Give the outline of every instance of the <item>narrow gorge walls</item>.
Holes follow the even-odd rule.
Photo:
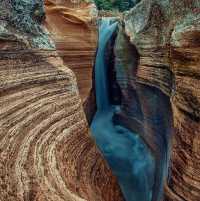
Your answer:
[[[120,27],[115,46],[115,64],[116,78],[121,91],[121,111],[117,110],[112,119],[114,123],[125,127],[132,131],[138,132],[152,152],[156,159],[156,171],[154,187],[152,198],[153,201],[162,200],[162,196],[165,201],[199,201],[200,196],[199,181],[199,138],[200,129],[199,112],[200,105],[199,86],[199,71],[200,45],[199,41],[200,31],[199,27],[200,17],[200,6],[199,1],[193,0],[188,0],[180,1],[176,0],[170,1],[164,0],[158,1],[154,0],[152,1],[143,0],[131,10],[125,14]]]
[[[44,18],[44,5],[42,0],[35,1],[27,0],[1,0],[0,5],[0,201],[125,201],[157,201],[161,198],[164,184],[164,201],[199,201],[200,195],[200,72],[199,64],[200,60],[200,0],[143,0],[132,9],[124,14],[117,36],[113,52],[115,56],[115,64],[111,65],[113,86],[118,86],[118,93],[112,96],[121,96],[113,105],[108,101],[104,102],[109,95],[102,96],[97,92],[102,104],[92,123],[92,129],[98,148],[90,133],[81,102],[87,95],[91,85],[91,72],[93,56],[96,50],[97,34],[91,16],[97,16],[90,3],[75,4],[70,1],[60,1],[46,0],[46,6],[47,18],[45,23],[53,35],[56,45],[51,41],[48,33],[42,25]],[[102,87],[101,80],[108,81],[107,74],[103,72],[103,76],[96,77]],[[69,65],[75,71],[81,93],[81,100],[75,75],[65,64]],[[103,31],[105,35],[110,34],[107,28],[114,23],[109,22]],[[64,59],[65,65],[60,58],[58,52]],[[55,46],[59,49],[57,54]]]
[[[171,43],[171,51],[170,55],[172,67],[175,77],[175,93],[171,100],[173,109],[175,133],[172,156],[171,173],[171,177],[169,183],[169,194],[167,194],[167,201],[175,200],[198,201],[200,197],[200,174],[199,176],[200,165],[199,161],[200,155],[200,82],[200,70],[199,66],[200,60],[200,43],[199,39],[200,35],[200,3],[193,1],[193,15],[187,15],[177,23],[172,34]],[[178,198],[175,196],[178,195]]]
[[[113,173],[117,178],[123,194],[126,201],[151,201],[152,199],[155,170],[155,161],[153,156],[148,148],[139,136],[113,120],[115,113],[120,111],[120,105],[113,105],[111,100],[110,93],[111,87],[109,87],[109,68],[110,68],[108,60],[106,57],[108,49],[109,42],[112,38],[113,33],[116,31],[118,23],[114,18],[104,18],[100,21],[99,36],[99,43],[96,60],[95,71],[95,87],[96,93],[97,111],[92,122],[91,127],[92,134],[98,146],[111,168]]]

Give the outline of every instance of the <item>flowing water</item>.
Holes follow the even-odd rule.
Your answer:
[[[151,201],[153,188],[154,185],[155,161],[150,151],[140,137],[135,133],[121,126],[114,124],[112,119],[115,112],[120,110],[120,106],[111,105],[109,100],[108,79],[108,66],[105,61],[106,46],[108,42],[117,28],[117,22],[113,22],[111,18],[106,18],[101,21],[99,28],[99,41],[95,69],[95,76],[97,111],[91,125],[92,134],[94,137],[98,146],[103,154],[114,174],[117,178],[123,194],[126,201]]]

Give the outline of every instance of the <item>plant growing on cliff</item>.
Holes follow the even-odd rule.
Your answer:
[[[121,12],[126,11],[124,10],[129,10],[131,8],[137,3],[141,0],[94,0],[96,4],[98,9],[101,10],[117,10]]]
[[[112,10],[112,5],[111,1],[107,0],[95,0],[95,2],[97,6],[98,9],[101,10]]]

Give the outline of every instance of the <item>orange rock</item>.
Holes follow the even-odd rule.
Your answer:
[[[51,33],[56,45],[59,54],[63,59],[65,64],[66,64],[76,73],[79,89],[83,102],[89,93],[91,86],[92,74],[92,70],[95,54],[97,44],[97,28],[94,22],[96,15],[96,8],[93,4],[84,2],[78,3],[80,2],[71,3],[73,2],[68,0],[64,1],[45,0],[46,10],[46,20],[45,24],[47,28]]]

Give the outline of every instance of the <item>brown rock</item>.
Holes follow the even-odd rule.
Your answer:
[[[97,14],[96,7],[91,3],[87,3],[83,1],[74,2],[67,0],[60,1],[46,0],[46,20],[45,24],[47,28],[51,33],[56,45],[59,54],[63,59],[65,64],[66,64],[74,71],[76,75],[81,97],[83,102],[89,94],[90,88],[91,90],[92,71],[97,43],[97,28],[95,24],[95,19]]]
[[[122,91],[122,112],[117,119],[130,128],[139,132],[154,153],[158,158],[159,144],[156,140],[156,136],[160,133],[169,132],[172,141],[171,148],[169,172],[169,178],[165,188],[165,200],[170,201],[199,201],[200,197],[200,177],[199,179],[200,165],[199,161],[200,155],[200,140],[199,136],[200,132],[200,70],[199,65],[200,59],[200,4],[198,0],[171,1],[163,0],[159,1],[153,0],[154,1],[143,0],[134,8],[124,16],[125,34],[119,33],[115,49],[118,62],[116,66],[117,72],[117,79]],[[157,124],[156,119],[163,119],[161,123]],[[170,120],[173,120],[173,125],[174,129],[170,126]],[[167,113],[171,107],[172,113]]]
[[[180,25],[177,23],[172,34],[171,45],[171,59],[175,80],[175,93],[171,100],[173,109],[175,133],[174,134],[174,140],[172,153],[171,178],[169,182],[169,186],[172,192],[178,194],[179,198],[189,201],[198,201],[200,197],[200,165],[199,161],[200,155],[200,137],[199,139],[200,131],[200,70],[199,66],[200,58],[200,43],[199,39],[200,35],[200,15],[196,16],[194,14],[193,19],[187,19],[188,15],[180,21]],[[167,195],[167,200],[173,200],[173,196],[171,197]]]
[[[37,10],[31,10],[35,8],[29,5],[33,2],[25,1],[20,5],[21,1],[17,1],[17,4],[13,4],[13,1],[4,0],[0,7],[0,13],[6,16],[0,16],[0,201],[86,201],[108,201],[113,200],[124,201],[116,179],[112,174],[107,164],[95,145],[90,135],[88,125],[83,111],[82,102],[80,98],[75,75],[72,70],[65,66],[55,50],[41,24],[35,18],[39,19],[43,18],[43,5],[33,3]],[[16,20],[16,16],[21,17],[21,21]],[[13,10],[15,5],[20,7],[15,7],[15,13]],[[16,15],[12,20],[12,14]],[[38,11],[37,6],[41,6]],[[21,16],[22,11],[24,15]]]
[[[60,200],[79,201],[79,200],[98,201],[123,200],[119,187],[108,166],[96,147],[90,136],[86,120],[77,88],[76,79],[73,72],[63,65],[61,60],[55,51],[29,50],[17,50],[8,48],[10,49],[0,51],[0,140],[0,200],[19,201],[44,201],[49,200],[56,201]],[[6,47],[11,47],[8,41]]]

